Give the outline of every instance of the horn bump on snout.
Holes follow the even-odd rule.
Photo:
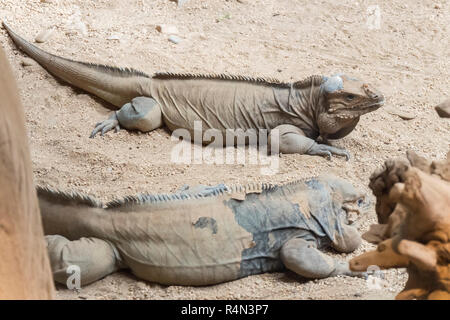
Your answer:
[[[379,92],[375,90],[372,90],[369,85],[365,83],[364,85],[363,83],[363,89],[365,93],[366,93],[368,97],[375,100],[377,99],[382,100],[384,99],[383,95]]]

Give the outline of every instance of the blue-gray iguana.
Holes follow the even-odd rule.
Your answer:
[[[168,195],[144,195],[132,196],[110,202],[104,205],[92,197],[73,192],[65,192],[45,187],[37,187],[49,255],[55,280],[65,284],[68,278],[67,269],[70,265],[78,265],[81,271],[81,285],[88,284],[120,269],[128,267],[138,278],[167,285],[210,285],[233,280],[251,275],[288,269],[306,278],[321,278],[338,275],[362,275],[351,271],[347,262],[334,259],[319,250],[330,247],[340,252],[351,252],[359,246],[361,239],[357,229],[350,224],[349,215],[365,212],[368,207],[368,201],[363,193],[344,180],[331,176],[323,176],[278,186],[274,185],[258,184],[231,187],[223,185],[179,192]]]
[[[349,157],[349,153],[345,150],[315,142],[320,135],[324,140],[341,138],[347,135],[354,129],[362,115],[377,109],[384,104],[384,96],[368,84],[345,75],[326,76],[312,76],[304,80],[291,83],[283,83],[273,79],[267,79],[225,75],[206,75],[157,73],[151,76],[139,71],[74,61],[45,52],[22,38],[3,23],[6,29],[16,45],[44,67],[48,72],[74,86],[87,91],[109,102],[117,109],[110,118],[97,124],[91,135],[92,138],[99,132],[103,134],[114,129],[118,131],[121,126],[131,130],[150,131],[165,125],[172,131],[179,129],[189,130],[191,140],[199,131],[202,144],[207,144],[213,141],[219,144],[231,142],[225,139],[227,131],[233,130],[234,137],[233,144],[240,139],[248,143],[248,132],[265,130],[270,150],[282,153],[297,153],[326,156],[330,158],[332,154]],[[209,129],[214,129],[213,137],[220,133],[223,140],[217,140],[204,132]],[[196,120],[201,124],[200,129],[194,129]]]

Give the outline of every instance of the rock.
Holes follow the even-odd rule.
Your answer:
[[[439,116],[443,118],[450,118],[450,99],[447,99],[447,100],[436,106],[435,109]]]
[[[175,44],[179,44],[177,43],[181,42],[181,38],[177,37],[179,36],[172,35],[170,36],[169,36],[168,40],[171,42]]]
[[[173,2],[177,2],[178,7],[180,7],[185,4],[188,0],[170,0]]]
[[[164,34],[178,34],[178,30],[175,26],[162,24],[163,25],[160,25],[156,26],[156,30]]]
[[[39,43],[43,43],[49,40],[52,35],[53,35],[54,31],[54,29],[52,28],[41,31],[37,36],[36,35],[35,42]]]
[[[208,39],[206,35],[203,33],[199,33],[198,36],[200,40],[207,40]]]
[[[117,34],[112,34],[105,39],[110,40],[116,40],[120,41],[120,36]]]
[[[21,60],[21,65],[25,67],[28,66],[32,66],[36,65],[36,63],[33,59],[25,57]]]
[[[415,118],[416,116],[415,114],[408,112],[395,109],[387,109],[386,111],[390,114],[395,115],[399,117],[404,120],[411,120]]]

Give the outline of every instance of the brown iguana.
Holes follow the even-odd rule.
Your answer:
[[[90,283],[122,268],[129,268],[138,278],[167,285],[210,285],[233,280],[251,275],[288,269],[306,278],[321,278],[338,275],[358,276],[362,273],[350,272],[348,263],[325,255],[319,250],[330,247],[340,252],[351,252],[360,245],[361,239],[357,229],[350,225],[352,214],[366,212],[369,206],[365,195],[346,181],[332,176],[324,176],[290,183],[281,186],[261,184],[249,185],[245,187],[221,185],[177,192],[173,194],[131,196],[110,202],[104,206],[97,200],[89,196],[73,192],[64,192],[45,187],[38,187],[38,193],[53,274],[56,281],[66,283],[68,277],[67,268],[75,264],[81,269],[81,285]]]
[[[49,261],[46,249],[37,199],[33,181],[31,160],[25,127],[25,119],[15,80],[3,49],[0,46],[0,299],[49,299],[53,297],[54,290]]]
[[[336,75],[331,77],[319,76],[312,76],[304,80],[291,83],[283,83],[276,80],[240,76],[157,73],[151,76],[139,71],[74,61],[56,56],[40,49],[19,36],[4,23],[3,24],[16,45],[44,67],[48,72],[74,86],[85,90],[109,102],[119,110],[114,112],[110,118],[97,124],[91,135],[92,138],[99,132],[103,134],[114,129],[118,131],[120,126],[130,130],[150,131],[165,125],[172,131],[179,129],[189,130],[190,138],[196,136],[195,131],[199,133],[203,143],[207,144],[215,139],[204,135],[206,130],[211,129],[225,137],[226,131],[237,130],[236,136],[240,135],[239,130],[248,131],[266,131],[271,149],[283,153],[297,153],[326,156],[330,158],[332,154],[349,157],[348,151],[324,144],[318,144],[315,140],[320,136],[324,139],[338,139],[347,135],[354,129],[362,115],[377,109],[385,103],[383,95],[366,83],[344,75]],[[199,129],[195,129],[195,120],[202,124]]]

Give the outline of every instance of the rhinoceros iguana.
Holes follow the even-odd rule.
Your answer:
[[[91,135],[92,138],[99,132],[103,134],[114,129],[119,130],[121,126],[131,130],[150,131],[165,125],[172,131],[179,129],[187,130],[189,134],[188,138],[207,144],[213,141],[219,144],[230,144],[249,143],[250,136],[267,139],[272,152],[320,155],[330,158],[332,154],[349,157],[349,153],[345,150],[315,142],[319,136],[325,139],[338,139],[347,135],[354,129],[362,115],[377,109],[385,103],[383,95],[366,83],[345,75],[336,75],[331,77],[315,76],[292,83],[283,83],[273,79],[254,78],[242,76],[157,73],[151,76],[139,71],[74,61],[45,52],[22,38],[3,23],[15,44],[45,68],[48,72],[74,86],[87,91],[107,101],[119,110],[115,111],[110,118],[97,124]],[[232,131],[232,140],[224,139]]]
[[[323,176],[281,185],[254,184],[245,186],[224,186],[206,187],[169,194],[151,195],[143,194],[113,201],[104,205],[93,197],[75,192],[65,192],[46,187],[37,187],[50,259],[55,280],[65,284],[68,277],[67,268],[76,264],[81,270],[81,284],[88,284],[122,268],[128,268],[139,278],[166,285],[210,285],[233,280],[251,275],[288,269],[306,278],[321,278],[338,275],[361,275],[361,272],[351,272],[347,262],[338,260],[324,254],[319,250],[330,247],[340,252],[351,252],[359,246],[361,239],[357,229],[349,224],[351,212],[363,213],[368,207],[368,201],[363,194],[346,181],[332,176]]]

